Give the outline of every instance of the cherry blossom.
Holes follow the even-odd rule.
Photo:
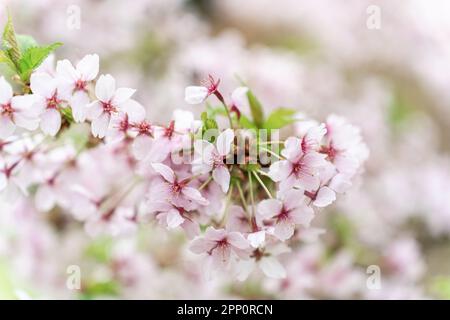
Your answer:
[[[314,210],[306,204],[306,198],[301,190],[290,190],[279,194],[278,195],[278,199],[268,199],[261,201],[258,205],[258,213],[264,220],[268,219],[273,220],[274,226],[273,234],[279,239],[283,241],[291,238],[294,233],[296,225],[301,225],[308,226],[314,216]]]
[[[164,200],[168,201],[176,206],[185,208],[189,210],[197,205],[208,205],[209,201],[203,197],[197,189],[188,186],[191,179],[187,178],[179,180],[171,168],[161,163],[153,163],[152,167],[163,179],[163,181],[154,184],[154,193],[149,195],[155,199]]]
[[[208,79],[203,86],[189,86],[185,88],[185,101],[189,104],[199,104],[206,100],[207,97],[213,94],[218,94],[217,90],[220,83],[220,79],[216,81],[212,76],[209,76]]]
[[[56,71],[58,80],[60,83],[61,90],[67,95],[66,99],[69,103],[71,107],[74,120],[78,122],[84,122],[86,115],[86,108],[90,101],[87,88],[88,84],[96,78],[99,70],[99,57],[95,54],[87,55],[78,62],[75,67],[74,67],[70,61],[66,59],[57,62]]]
[[[46,135],[55,136],[60,129],[62,120],[61,118],[60,109],[65,102],[60,90],[58,80],[46,73],[32,73],[30,80],[30,87],[36,99],[36,101],[33,106],[40,114],[40,128]]]
[[[206,140],[199,140],[195,141],[194,146],[196,157],[193,163],[193,172],[204,174],[212,171],[212,176],[215,182],[217,182],[221,187],[223,192],[228,192],[230,181],[230,173],[225,161],[232,150],[232,144],[235,136],[233,130],[229,129],[225,129],[217,138],[215,146]]]
[[[218,267],[228,267],[232,258],[239,258],[244,259],[248,258],[248,254],[247,250],[249,247],[248,241],[238,232],[229,232],[224,229],[216,229],[209,226],[204,235],[193,240],[190,246],[191,251],[198,254],[208,254],[213,260],[213,266]]]
[[[32,95],[23,95],[13,96],[13,91],[11,85],[2,77],[0,77],[0,138],[4,139],[10,136],[14,133],[16,126],[24,128],[28,130],[35,130],[38,126],[39,122],[38,113],[34,112],[31,108],[35,101],[35,97]]]
[[[116,88],[115,78],[108,74],[106,75],[101,75],[96,83],[95,90],[95,94],[98,100],[97,100],[88,105],[88,118],[90,118],[92,122],[92,133],[94,137],[102,138],[105,136],[111,120],[112,115],[117,114],[121,109],[125,108],[125,104],[130,98],[136,90],[128,88]]]

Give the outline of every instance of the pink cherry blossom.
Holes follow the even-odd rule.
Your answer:
[[[208,76],[207,80],[203,86],[189,86],[185,88],[185,101],[189,104],[199,104],[206,100],[207,97],[213,94],[218,94],[217,90],[220,83],[220,79],[216,81],[212,76]]]
[[[249,247],[248,241],[238,232],[229,232],[224,229],[216,229],[209,226],[204,235],[193,240],[190,246],[191,251],[197,254],[206,254],[212,257],[213,261],[213,266],[218,267],[228,267],[232,258],[239,258],[243,259],[248,258],[248,254],[247,250]]]
[[[60,129],[62,120],[61,118],[60,109],[65,101],[58,87],[58,80],[46,73],[35,73],[30,76],[30,87],[37,100],[33,106],[40,114],[40,128],[46,135],[55,136]]]
[[[294,233],[296,225],[301,225],[308,226],[314,216],[314,210],[306,204],[306,198],[301,190],[296,190],[292,189],[283,193],[279,193],[278,199],[269,199],[261,201],[258,205],[257,210],[262,219],[268,219],[274,222],[274,236],[283,241],[291,238]]]
[[[167,201],[175,205],[175,206],[185,208],[186,210],[190,210],[196,207],[196,205],[200,205],[204,206],[209,204],[208,200],[203,197],[197,189],[188,186],[190,182],[190,178],[179,180],[171,168],[161,163],[153,163],[152,167],[163,179],[163,181],[154,184],[149,194],[150,199],[159,199],[159,201]]]
[[[230,181],[230,173],[225,160],[232,150],[232,145],[234,138],[234,133],[232,129],[227,129],[219,135],[216,141],[215,146],[206,140],[199,140],[195,141],[194,146],[196,157],[193,163],[193,171],[196,175],[198,173],[204,174],[212,171],[212,176],[215,182],[217,182],[221,187],[223,192],[228,192]]]
[[[32,95],[13,96],[13,90],[9,83],[2,77],[0,77],[0,138],[4,139],[10,136],[14,133],[16,126],[24,128],[28,130],[34,130],[38,127],[39,121],[37,114],[30,110],[36,98]]]
[[[92,122],[91,127],[93,136],[96,137],[102,138],[106,135],[111,119],[112,115],[117,114],[121,109],[125,108],[124,104],[128,101],[135,91],[134,89],[126,88],[116,88],[115,78],[108,74],[106,75],[101,75],[96,84],[95,89],[95,94],[98,100],[97,100],[88,105],[88,116]]]
[[[99,70],[99,57],[95,54],[87,55],[77,63],[75,68],[70,61],[66,59],[57,62],[56,71],[61,90],[66,94],[66,99],[69,103],[71,107],[74,120],[78,122],[83,122],[86,117],[86,108],[90,101],[87,88],[88,84],[96,78]]]
[[[274,182],[280,182],[280,190],[287,190],[293,187],[300,188],[306,190],[316,190],[319,184],[318,170],[326,163],[324,159],[325,156],[313,151],[306,153],[302,151],[300,140],[291,139],[290,142],[281,153],[287,159],[275,162],[270,166],[269,175]]]

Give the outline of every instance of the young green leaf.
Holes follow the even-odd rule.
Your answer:
[[[63,44],[59,43],[55,43],[48,46],[38,47],[31,47],[26,50],[21,58],[18,63],[20,74],[22,80],[27,82],[31,74],[45,59],[49,54],[57,48]]]
[[[251,114],[252,114],[253,121],[258,128],[262,128],[264,121],[264,116],[263,109],[261,104],[254,94],[253,94],[251,90],[247,90],[247,97],[249,102]]]
[[[2,39],[2,43],[4,48],[13,62],[16,66],[21,57],[21,53],[18,44],[11,17],[12,16],[8,15],[8,20],[5,26]]]
[[[9,56],[6,51],[2,50],[0,50],[0,64],[5,64],[11,71],[15,71],[16,69],[16,67],[14,63]]]
[[[266,129],[279,129],[283,127],[293,123],[296,121],[294,117],[296,113],[296,110],[287,108],[278,108],[269,115],[263,126]]]
[[[38,46],[38,44],[35,39],[31,36],[27,35],[16,34],[17,43],[21,53],[22,53],[28,50],[29,48]]]

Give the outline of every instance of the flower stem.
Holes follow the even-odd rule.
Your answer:
[[[252,175],[250,171],[248,171],[249,184],[250,192],[250,196],[252,208],[252,214],[253,218],[255,215],[255,211],[254,213],[255,207],[253,189]]]
[[[199,187],[199,191],[200,191],[204,188],[211,182],[212,178],[211,176]]]
[[[280,160],[284,159],[284,158],[272,151],[266,148],[262,147],[260,147],[262,150],[267,152],[274,156],[278,159]]]
[[[263,189],[264,189],[266,193],[269,197],[270,198],[272,199],[273,198],[270,192],[267,187],[261,179],[257,173],[258,172],[252,171],[255,177],[260,184]]]
[[[230,128],[234,128],[231,116],[227,106],[224,99],[222,95],[219,91],[216,91],[214,94],[222,104],[225,110],[228,120],[229,120]]]
[[[247,205],[241,185],[240,181],[237,181],[236,185],[239,192],[240,198],[246,212],[248,210]]]

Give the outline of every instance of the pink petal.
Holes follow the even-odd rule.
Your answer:
[[[78,122],[84,122],[86,118],[87,108],[89,101],[89,97],[86,92],[80,91],[76,91],[70,100],[70,105],[72,110],[72,114],[75,121]]]
[[[184,187],[182,190],[183,195],[192,200],[200,204],[205,206],[209,205],[209,201],[202,196],[200,192],[196,189],[189,187]]]
[[[73,84],[73,83],[77,81],[78,79],[79,74],[78,74],[70,61],[66,59],[57,62],[56,68],[56,72],[57,72],[59,78],[63,78],[60,80],[64,80],[69,82]]]
[[[173,229],[179,226],[183,223],[185,219],[179,214],[178,210],[175,209],[168,211],[166,219],[168,228],[169,229]]]
[[[76,69],[82,76],[82,80],[86,81],[90,81],[94,79],[97,75],[99,71],[99,56],[96,54],[89,54],[91,55],[87,55],[77,63],[76,68]]]
[[[286,273],[285,269],[279,261],[273,257],[264,257],[259,261],[259,266],[265,275],[272,278],[277,279],[281,279],[286,277]]]
[[[302,225],[308,228],[311,222],[314,217],[314,211],[311,207],[304,205],[302,206],[297,208],[289,213],[291,222]]]
[[[230,174],[228,170],[225,166],[220,166],[213,170],[212,176],[213,176],[214,181],[220,185],[223,192],[225,193],[228,191],[230,183]]]
[[[136,91],[135,89],[127,88],[118,88],[114,94],[114,95],[112,99],[112,104],[116,106],[118,106],[124,103],[131,98],[131,97]]]
[[[144,107],[139,103],[135,100],[129,99],[128,101],[124,102],[121,106],[121,110],[127,114],[130,122],[140,122],[144,120],[146,116],[146,112]]]
[[[230,232],[227,236],[227,242],[233,246],[239,249],[246,249],[249,247],[249,243],[248,242],[241,233],[237,232]]]
[[[5,104],[9,103],[12,97],[13,97],[13,93],[11,85],[7,82],[3,76],[1,77],[0,78],[0,104]]]
[[[320,188],[313,203],[314,203],[315,206],[320,207],[325,207],[329,205],[335,201],[336,199],[336,195],[334,191],[328,187],[326,186]]]
[[[277,215],[281,212],[282,206],[282,202],[278,200],[274,199],[267,199],[262,201],[258,204],[257,209],[258,214],[262,216],[265,219],[271,218]]]
[[[206,87],[200,86],[189,86],[185,88],[185,101],[189,104],[198,104],[203,102],[206,98],[208,94],[208,90]]]
[[[106,113],[102,113],[99,117],[93,120],[91,124],[91,131],[94,137],[103,138],[106,134],[110,121],[110,115]]]
[[[105,102],[109,102],[113,97],[115,92],[115,80],[111,75],[107,74],[108,75],[101,75],[97,81],[95,89],[95,93],[97,98],[101,101]]]
[[[14,123],[12,122],[10,118],[6,116],[0,115],[0,138],[3,139],[7,138],[13,134],[15,130],[16,127]]]
[[[151,165],[154,170],[158,173],[167,181],[171,183],[174,183],[175,179],[175,174],[171,168],[161,163],[152,163]]]
[[[257,232],[251,233],[247,236],[247,238],[250,244],[253,248],[257,248],[264,244],[265,240],[265,231],[262,230]]]
[[[290,189],[282,194],[283,203],[285,207],[287,210],[291,210],[295,208],[304,204],[305,197],[304,195],[304,191],[295,189]]]
[[[61,116],[59,112],[57,110],[53,109],[48,109],[48,110],[44,112],[41,116],[40,128],[44,133],[49,135],[51,136],[55,136],[60,129],[61,125]]]
[[[30,78],[30,87],[33,93],[41,95],[42,97],[49,98],[53,96],[55,92],[57,87],[57,83],[55,79],[48,74],[46,73],[33,73]]]
[[[211,250],[215,244],[214,242],[209,241],[202,238],[196,238],[198,239],[194,239],[189,247],[190,251],[194,252],[192,253],[200,254],[205,253]]]
[[[93,120],[101,116],[103,112],[103,106],[101,102],[97,100],[87,105],[87,118],[91,120]]]
[[[221,133],[218,137],[216,142],[217,150],[219,154],[220,155],[225,156],[229,154],[230,153],[232,144],[235,136],[233,130],[231,129],[227,129]]]
[[[284,220],[277,222],[274,228],[274,234],[279,240],[284,241],[292,237],[295,228],[294,224],[289,221],[285,220]]]
[[[38,189],[35,196],[35,201],[36,207],[39,211],[44,212],[46,212],[50,210],[54,207],[56,201],[55,196],[55,191],[50,188],[49,186],[45,185],[41,185]]]
[[[281,155],[288,159],[292,161],[294,161],[300,157],[303,153],[301,144],[301,140],[295,137],[289,137],[285,142],[285,148],[281,151]]]
[[[148,156],[152,149],[153,145],[153,140],[151,137],[144,135],[139,135],[141,136],[137,136],[133,142],[132,147],[133,154],[137,160],[144,160]]]
[[[233,104],[239,109],[243,112],[245,112],[249,110],[249,104],[248,100],[247,93],[249,89],[246,87],[238,87],[232,92],[231,97]]]
[[[291,174],[292,170],[292,165],[289,161],[285,160],[281,160],[283,161],[278,161],[272,164],[269,169],[269,173],[268,174],[271,179],[276,182],[279,182],[285,179]]]

